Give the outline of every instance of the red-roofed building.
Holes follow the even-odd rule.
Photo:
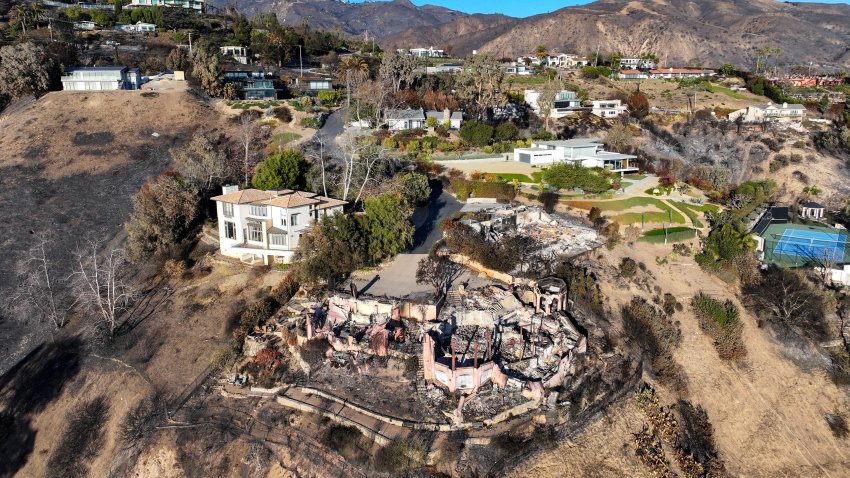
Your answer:
[[[618,79],[645,79],[650,78],[648,74],[642,71],[638,70],[621,70],[618,74]]]

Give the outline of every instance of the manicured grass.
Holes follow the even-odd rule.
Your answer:
[[[737,92],[725,87],[711,83],[709,87],[711,93],[722,93],[734,99],[742,100],[745,99],[745,96]]]
[[[533,85],[542,84],[546,83],[550,81],[547,75],[531,75],[527,76],[515,75],[509,75],[505,81],[511,85]]]
[[[671,222],[675,224],[685,224],[685,218],[679,211],[663,201],[655,198],[637,197],[633,197],[625,199],[610,201],[592,201],[570,200],[565,203],[569,205],[581,209],[589,210],[594,206],[605,212],[616,212],[623,211],[623,213],[612,216],[610,219],[624,225],[640,223],[660,223]],[[635,212],[628,212],[632,207],[655,207],[659,211]]]
[[[247,110],[253,107],[264,109],[280,105],[280,102],[276,100],[260,101],[253,101],[244,100],[240,101],[231,101],[227,103],[230,106],[235,109]]]
[[[675,189],[671,186],[659,186],[645,190],[646,195],[647,194],[659,196],[664,195],[668,195]],[[654,192],[657,188],[658,192],[659,190],[659,194],[655,194]]]
[[[522,183],[533,183],[534,181],[528,176],[523,174],[507,173],[484,173],[487,174],[493,174],[497,177],[505,181],[510,182],[516,180]]]
[[[635,181],[639,181],[644,179],[648,176],[645,175],[637,174],[628,174],[623,177],[626,179],[630,179]]]
[[[700,228],[704,227],[703,223],[699,220],[699,214],[710,211],[715,212],[719,209],[716,205],[710,204],[697,205],[678,201],[670,201],[674,206],[688,216],[688,217],[696,228]]]
[[[674,227],[666,229],[667,234],[666,237],[668,243],[673,242],[680,242],[692,239],[696,236],[697,230],[685,227]],[[651,243],[664,243],[665,239],[665,232],[664,228],[647,231],[640,239],[641,241]]]
[[[537,171],[539,172],[534,172],[532,175],[532,180],[533,178],[534,182],[539,182],[543,181],[543,179],[544,171]]]

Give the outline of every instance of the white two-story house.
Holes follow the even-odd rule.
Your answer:
[[[240,190],[238,186],[224,186],[222,195],[211,198],[217,203],[217,210],[220,250],[223,255],[238,258],[244,262],[253,263],[260,261],[265,264],[290,262],[299,244],[301,236],[306,232],[314,222],[322,217],[342,212],[346,201],[324,197],[308,192],[288,190],[268,191],[253,189]]]
[[[533,165],[544,165],[563,162],[572,163],[588,168],[599,168],[623,175],[629,173],[638,172],[639,168],[635,166],[633,162],[638,157],[631,155],[604,151],[601,140],[592,138],[582,138],[558,141],[536,141],[528,148],[515,148],[514,153],[514,161],[529,163]]]
[[[628,107],[621,102],[621,100],[594,100],[592,103],[591,114],[604,118],[615,118],[627,113],[628,113]]]
[[[735,121],[740,120],[745,123],[777,122],[778,123],[801,122],[805,119],[806,110],[804,105],[800,104],[792,104],[784,103],[780,105],[771,103],[757,105],[752,105],[740,110],[730,113],[727,118],[731,121]]]

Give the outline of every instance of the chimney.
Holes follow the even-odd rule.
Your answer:
[[[222,187],[223,194],[227,194],[240,191],[239,190],[239,186],[237,185],[228,185]]]
[[[443,118],[444,122],[452,120],[451,119],[451,111],[449,108],[445,108],[443,112]]]
[[[787,109],[788,108],[788,104],[789,103],[785,102],[783,104],[783,109]]]

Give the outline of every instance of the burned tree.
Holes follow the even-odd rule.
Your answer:
[[[113,247],[105,248],[102,240],[90,239],[80,247],[76,254],[76,270],[71,276],[78,305],[88,312],[98,324],[105,327],[112,338],[123,314],[133,303],[135,293],[132,287],[125,281],[129,264],[123,249]]]

